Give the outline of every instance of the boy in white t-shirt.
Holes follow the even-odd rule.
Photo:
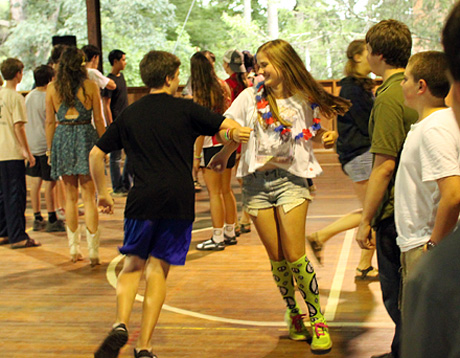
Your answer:
[[[401,250],[403,294],[408,275],[424,252],[436,246],[456,225],[460,210],[460,200],[456,193],[460,187],[460,133],[453,111],[445,105],[445,100],[450,88],[447,76],[447,62],[444,52],[428,51],[413,55],[410,59],[402,82],[405,104],[418,112],[420,118],[411,128],[404,144],[395,184],[395,217],[398,236],[396,240]]]
[[[16,87],[22,80],[24,64],[19,60],[14,58],[8,58],[1,63],[0,70],[7,84],[0,92],[0,244],[10,243],[12,248],[35,247],[41,245],[29,237],[25,230],[26,189],[25,176],[25,166],[24,159],[27,159],[32,167],[35,165],[35,159],[30,150],[25,133],[24,126],[27,121],[24,100],[21,94],[16,92]]]

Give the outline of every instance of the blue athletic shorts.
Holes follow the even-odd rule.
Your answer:
[[[187,220],[171,219],[142,220],[125,218],[124,225],[124,241],[123,246],[119,249],[120,253],[127,255],[135,255],[146,260],[151,256],[162,260],[172,265],[184,265],[191,241],[192,221]]]

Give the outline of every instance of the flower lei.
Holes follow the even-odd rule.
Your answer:
[[[310,104],[313,111],[313,125],[309,127],[294,135],[294,134],[290,128],[283,125],[282,124],[276,125],[275,121],[270,110],[268,100],[263,96],[264,86],[264,82],[259,82],[256,87],[257,88],[256,97],[256,103],[258,112],[268,128],[271,127],[274,131],[279,133],[281,138],[284,140],[288,140],[290,138],[294,138],[296,142],[303,138],[306,142],[307,141],[316,135],[317,131],[321,128],[319,114],[319,105],[315,103]]]

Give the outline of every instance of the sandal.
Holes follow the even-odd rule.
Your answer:
[[[241,234],[251,233],[251,223],[240,223],[236,225],[235,229],[235,233],[238,238]]]
[[[1,238],[0,239],[0,245],[5,245],[9,243],[9,241],[8,237],[3,237]]]
[[[308,235],[306,236],[306,240],[309,244],[316,259],[317,259],[318,263],[322,264],[322,255],[323,245],[318,239],[318,234],[316,233],[312,233],[314,234]]]
[[[19,242],[20,243],[15,243],[11,245],[12,250],[13,249],[28,248],[33,247],[37,247],[41,246],[41,243],[30,238],[27,239]]]
[[[370,266],[366,269],[362,270],[358,268],[356,268],[356,273],[355,280],[370,281],[378,281],[379,279],[379,273],[377,269],[373,268],[373,266]]]

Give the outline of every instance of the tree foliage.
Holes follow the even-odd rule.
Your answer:
[[[103,40],[104,68],[106,74],[110,69],[107,59],[108,52],[117,47],[127,53],[128,65],[124,73],[129,86],[142,85],[139,77],[138,64],[145,53],[152,49],[175,51],[182,62],[182,83],[189,74],[189,59],[194,51],[207,49],[216,53],[218,74],[226,76],[221,66],[223,54],[226,50],[236,48],[253,52],[264,42],[268,40],[266,2],[251,0],[252,18],[250,24],[243,19],[244,0],[197,0],[185,27],[185,31],[179,36],[192,0],[101,0],[101,19]],[[349,42],[358,38],[364,38],[366,31],[374,24],[383,19],[394,18],[407,24],[413,33],[414,52],[430,49],[440,49],[439,38],[444,19],[452,5],[452,0],[297,0],[293,9],[279,8],[278,15],[280,36],[293,44],[314,76],[319,79],[340,78],[345,60],[345,50]],[[0,0],[0,61],[6,57],[19,57],[25,64],[25,76],[23,89],[28,89],[32,86],[31,70],[42,63],[46,63],[51,49],[51,36],[75,34],[79,46],[87,45],[86,2],[81,0]]]

